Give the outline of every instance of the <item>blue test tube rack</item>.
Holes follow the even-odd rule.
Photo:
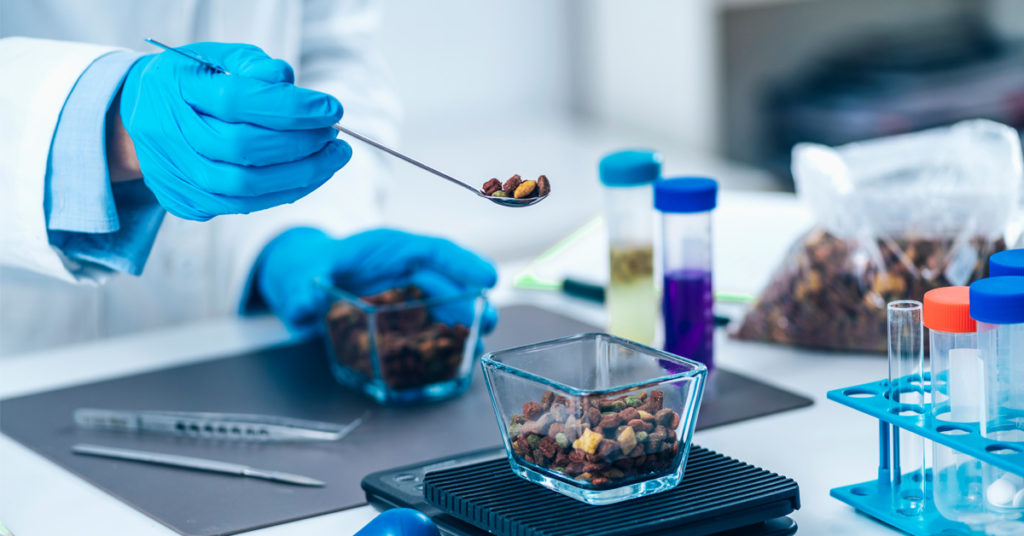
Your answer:
[[[1024,476],[1024,443],[992,441],[981,436],[979,423],[947,422],[933,418],[931,403],[915,408],[893,407],[886,395],[889,388],[888,379],[834,390],[827,393],[827,398],[878,419],[879,423],[879,463],[877,479],[832,489],[830,495],[858,510],[898,529],[917,536],[926,536],[943,533],[964,534],[970,530],[965,524],[948,520],[937,511],[932,500],[930,470],[926,482],[926,506],[921,516],[909,517],[893,511],[891,480],[892,461],[890,457],[891,434],[899,427],[1017,475]],[[926,374],[925,390],[930,392],[929,378]]]

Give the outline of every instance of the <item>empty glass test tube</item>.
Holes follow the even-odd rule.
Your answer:
[[[889,303],[887,308],[888,318],[889,384],[890,411],[899,415],[922,416],[924,408],[924,376],[922,302],[910,300],[902,300]],[[924,508],[926,496],[925,440],[920,436],[895,426],[892,433],[891,482],[893,497],[893,508],[897,513],[908,516],[919,516]]]

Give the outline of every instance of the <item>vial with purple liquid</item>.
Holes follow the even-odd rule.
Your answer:
[[[684,356],[704,364],[709,370],[713,370],[713,332],[714,326],[712,309],[713,301],[711,271],[695,269],[682,269],[665,273],[663,281],[663,300],[662,307],[665,330],[664,350],[677,355]]]
[[[703,363],[709,370],[713,370],[713,303],[712,278],[711,212],[716,206],[717,182],[712,179],[700,177],[684,177],[660,180],[655,185],[655,208],[662,213],[662,233],[663,283],[662,306],[665,347],[666,351]]]

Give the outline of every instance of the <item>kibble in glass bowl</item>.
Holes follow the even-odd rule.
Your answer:
[[[681,482],[708,370],[700,363],[603,333],[589,333],[487,354],[482,359],[485,377],[513,473],[530,481],[588,504],[609,504],[672,489]]]
[[[383,404],[401,404],[453,397],[466,391],[471,380],[485,302],[482,292],[473,292],[442,298],[429,298],[418,287],[395,288],[372,296],[358,297],[332,286],[320,284],[321,288],[330,296],[332,303],[325,318],[328,358],[333,375],[342,384],[359,390]]]

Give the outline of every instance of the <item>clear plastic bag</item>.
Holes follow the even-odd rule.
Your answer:
[[[793,149],[793,171],[798,197],[812,212],[818,225],[794,245],[734,334],[740,338],[772,341],[818,348],[883,352],[886,348],[886,302],[898,299],[922,299],[925,292],[939,286],[964,285],[986,275],[988,256],[1005,248],[1016,219],[1022,172],[1020,138],[1014,129],[988,120],[972,120],[941,128],[834,147],[800,143]]]

